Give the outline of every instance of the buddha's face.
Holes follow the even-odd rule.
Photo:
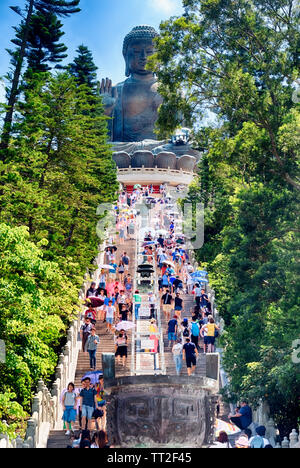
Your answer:
[[[146,70],[146,66],[148,58],[155,53],[155,48],[152,40],[143,40],[133,41],[129,44],[126,57],[127,67],[129,74],[147,75],[153,72]]]

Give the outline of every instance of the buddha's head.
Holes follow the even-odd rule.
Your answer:
[[[126,76],[129,77],[133,73],[140,75],[150,75],[153,73],[145,68],[146,66],[148,58],[155,53],[154,38],[158,36],[158,34],[154,28],[149,26],[137,26],[125,37],[123,47],[123,54],[126,64]]]

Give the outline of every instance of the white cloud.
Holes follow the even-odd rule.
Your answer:
[[[153,9],[164,14],[174,15],[179,13],[182,6],[182,0],[147,0],[148,6]]]

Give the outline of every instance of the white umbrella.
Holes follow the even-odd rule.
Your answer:
[[[162,263],[170,266],[175,269],[175,264],[167,260]]]
[[[99,268],[102,269],[109,270],[113,270],[115,269],[112,265],[104,264],[103,265],[99,265]]]
[[[135,324],[133,322],[127,321],[122,321],[118,323],[116,327],[116,330],[120,331],[121,330],[129,330],[135,328]]]

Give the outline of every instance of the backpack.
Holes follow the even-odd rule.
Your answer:
[[[200,331],[199,328],[198,323],[192,323],[192,327],[191,332],[193,336],[199,336]]]
[[[264,438],[258,435],[256,436],[255,436],[251,443],[251,448],[255,448],[259,449],[264,448]]]
[[[185,337],[189,337],[189,331],[187,327],[186,326],[183,332],[183,336]]]
[[[123,256],[122,259],[123,263],[126,265],[130,264],[129,263],[129,258],[127,256]]]

